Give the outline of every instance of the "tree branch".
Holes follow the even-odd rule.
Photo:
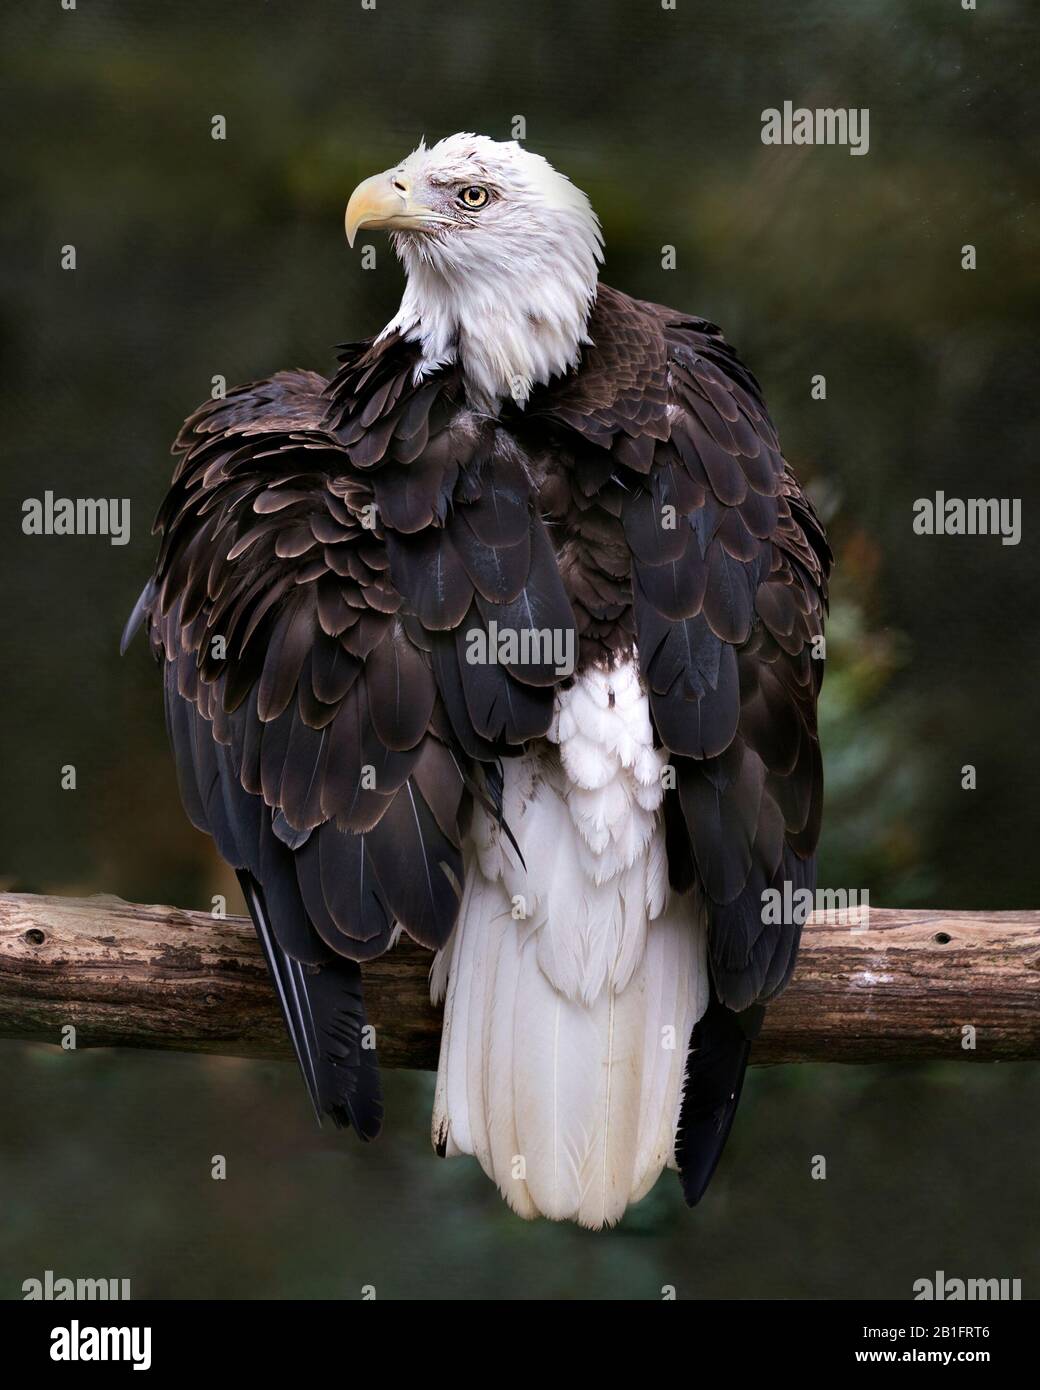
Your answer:
[[[105,896],[84,900],[0,893],[0,1037],[61,1042],[63,1026],[75,1025],[77,1047],[121,1045],[264,1057],[288,1057],[289,1049],[257,940],[248,919],[136,904]],[[867,929],[817,917],[806,926],[796,975],[785,994],[771,1007],[753,1057],[757,1062],[828,1061],[1011,1060],[1040,1058],[1040,912],[978,913],[871,909]],[[429,1002],[427,983],[431,954],[404,939],[394,950],[364,967],[366,1001],[384,1066],[435,1068],[441,1015]],[[965,1027],[975,1029],[975,1049],[963,1046]]]

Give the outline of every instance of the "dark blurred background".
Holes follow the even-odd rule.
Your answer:
[[[117,636],[153,560],[149,525],[169,478],[168,442],[219,373],[231,384],[293,365],[330,369],[334,344],[375,332],[395,310],[402,276],[382,241],[377,270],[364,272],[343,239],[342,210],[354,183],[426,140],[466,128],[509,139],[513,117],[525,117],[528,141],[588,190],[605,226],[609,283],[716,319],[761,379],[788,453],[828,520],[838,560],[822,713],[828,784],[820,883],[868,890],[875,906],[1038,907],[1034,474],[1038,432],[1037,73],[1038,16],[1026,0],[987,0],[971,13],[954,0],[718,0],[479,3],[198,0],[151,6],[84,0],[71,12],[49,3],[5,8],[0,25],[5,121],[0,386],[3,396],[3,775],[0,887],[209,906],[213,892],[238,893],[180,810],[165,741],[157,679],[142,642],[120,661]],[[681,1297],[909,1297],[916,1277],[1018,1277],[1035,1297],[1040,1067],[942,1063],[927,1067],[755,1069],[724,1165],[701,1209],[685,1212],[673,1174],[607,1235],[517,1220],[471,1161],[438,1162],[427,1144],[432,1077],[389,1074],[387,1132],[374,1147],[315,1132],[298,1076],[286,1065],[0,1043],[0,1297],[16,1297],[34,1274],[130,1277],[135,1297],[347,1297],[372,1283],[381,1297],[654,1298],[670,1283]],[[915,537],[911,503],[940,489],[952,497],[1022,497],[1024,539]],[[21,503],[48,490],[59,496],[132,498],[133,539],[23,537]],[[870,151],[761,145],[761,111],[783,104],[870,108]],[[76,764],[78,790],[60,790],[59,768]],[[828,1157],[827,1181],[809,1179],[814,1154]],[[227,1181],[209,1177],[215,1153],[228,1156]],[[977,246],[978,269],[961,270],[963,244]],[[965,763],[978,767],[978,790],[960,788]],[[76,246],[76,271],[60,269],[60,247]],[[809,398],[815,373],[827,376],[827,400]],[[227,118],[227,140],[210,139],[215,114]],[[677,247],[677,269],[661,269],[664,244]]]

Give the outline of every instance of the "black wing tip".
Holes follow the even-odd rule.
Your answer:
[[[378,1136],[382,1127],[383,1101],[375,1052],[365,1049],[356,1036],[365,1023],[360,988],[360,970],[356,963],[341,958],[306,974],[280,944],[271,926],[263,888],[248,870],[236,871],[259,937],[296,1057],[320,1128],[327,1114],[337,1129],[352,1128],[363,1142]],[[329,1050],[326,1039],[339,1044],[341,1050]],[[318,987],[322,972],[328,972],[322,988]]]
[[[120,640],[119,651],[121,656],[125,654],[131,642],[142,624],[146,611],[153,601],[155,594],[155,581],[150,579],[143,588],[124,626]]]
[[[752,1043],[760,1028],[765,1010],[757,1005],[738,1013],[724,1005],[713,992],[708,1008],[694,1030],[675,1152],[684,1199],[691,1208],[700,1203],[722,1158],[738,1108]]]
[[[719,1165],[735,1118],[739,1100],[740,1090],[739,1086],[712,1121],[700,1124],[689,1132],[684,1145],[687,1155],[686,1161],[680,1163],[680,1178],[684,1200],[688,1208],[696,1207],[704,1196]],[[691,1150],[694,1156],[688,1157]]]
[[[341,1101],[335,1102],[326,1107],[325,1113],[332,1119],[337,1130],[351,1129],[360,1141],[366,1143],[378,1138],[381,1133],[384,1115],[382,1102],[370,1103],[362,1112],[356,1105]]]
[[[354,1101],[345,1098],[317,1100],[308,1085],[308,1091],[318,1131],[325,1131],[325,1120],[330,1118],[336,1131],[352,1131],[360,1141],[366,1143],[379,1137],[382,1129],[384,1113],[381,1097],[370,1098],[363,1110]]]
[[[366,1143],[379,1137],[383,1127],[384,1110],[381,1092],[377,1078],[374,1092],[363,1097],[346,1095],[335,1097],[323,1096],[319,1101],[308,1089],[318,1129],[324,1132],[326,1118],[331,1120],[335,1131],[352,1131],[360,1141]]]

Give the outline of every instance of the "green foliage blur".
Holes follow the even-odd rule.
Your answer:
[[[1040,27],[1028,0],[987,0],[971,13],[954,0],[677,0],[479,3],[195,0],[146,7],[118,0],[6,7],[1,20],[4,192],[0,272],[0,389],[3,399],[4,778],[0,888],[206,905],[230,878],[181,813],[165,743],[158,684],[142,643],[120,661],[118,635],[153,559],[148,527],[169,478],[168,442],[219,373],[231,384],[294,365],[330,370],[335,344],[376,332],[397,306],[401,274],[381,239],[373,272],[345,247],[341,213],[352,186],[415,146],[462,128],[508,139],[519,114],[528,141],[588,190],[605,226],[608,283],[715,319],[760,378],[789,457],[825,515],[837,555],[822,721],[828,787],[820,883],[869,892],[876,906],[1037,907],[1035,511],[1038,83],[1028,64]],[[388,1076],[388,1129],[374,1147],[316,1133],[291,1067],[191,1057],[82,1052],[0,1043],[0,1297],[19,1297],[21,1280],[43,1272],[131,1278],[135,1297],[356,1297],[365,1283],[386,1297],[655,1298],[669,1284],[683,1297],[910,1297],[912,1280],[934,1273],[1021,1278],[1032,1297],[1040,1274],[1033,1233],[1040,1083],[1037,1067],[965,1066],[951,1018],[951,1062],[928,1067],[756,1069],[723,1167],[702,1207],[688,1214],[669,1175],[614,1233],[599,1235],[515,1219],[471,1162],[437,1162],[426,1142],[432,1078]],[[912,502],[935,494],[1023,498],[1024,542],[914,536]],[[43,494],[132,498],[132,542],[22,536],[21,503]],[[788,99],[797,105],[870,107],[870,151],[761,145],[761,112]],[[77,791],[60,790],[58,768],[76,764]],[[809,1180],[814,1154],[828,1157],[827,1181]],[[227,1181],[209,1178],[216,1153],[228,1156]],[[978,270],[960,269],[966,243],[977,246]],[[209,138],[214,114],[227,118],[227,140]],[[816,373],[827,376],[827,400],[809,398]],[[77,249],[76,271],[59,268],[65,244]],[[978,789],[962,790],[964,765],[977,767]]]

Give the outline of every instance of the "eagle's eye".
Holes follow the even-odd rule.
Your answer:
[[[463,205],[471,209],[478,209],[486,205],[489,199],[489,194],[487,188],[480,186],[468,186],[461,189],[458,196]]]

